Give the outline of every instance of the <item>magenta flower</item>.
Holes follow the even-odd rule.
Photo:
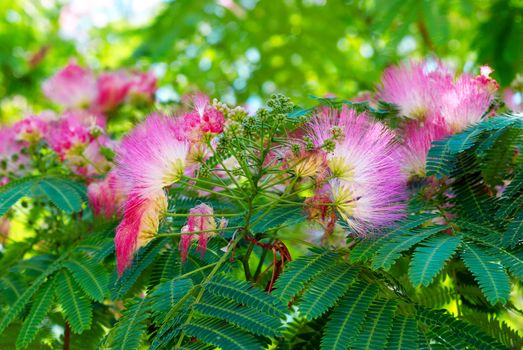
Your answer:
[[[131,75],[128,88],[128,98],[132,101],[141,101],[148,102],[152,101],[155,92],[157,88],[157,78],[153,73],[149,72],[132,72]]]
[[[399,106],[401,114],[408,118],[423,121],[437,108],[438,101],[436,97],[452,83],[452,77],[444,67],[440,64],[430,64],[427,62],[410,62],[387,68],[383,75],[381,84],[378,89],[377,97],[382,100]]]
[[[223,132],[225,123],[224,115],[219,111],[210,105],[208,96],[199,93],[189,97],[189,101],[195,111],[187,113],[183,116],[185,128],[191,140],[195,142],[199,141],[204,134],[218,134]]]
[[[163,190],[159,190],[153,193],[151,192],[147,198],[141,197],[136,194],[132,194],[125,200],[123,218],[116,230],[115,239],[115,243],[117,262],[117,270],[120,275],[130,264],[135,251],[146,244],[153,239],[157,232],[161,218],[167,209],[167,198]]]
[[[89,124],[86,123],[81,115],[75,112],[66,112],[62,117],[62,118],[49,124],[48,131],[46,139],[51,148],[59,155],[61,160],[66,160],[73,161],[81,158],[85,149],[94,138],[90,130]]]
[[[509,110],[515,113],[523,113],[523,93],[519,91],[514,91],[510,88],[506,88],[503,92],[503,99],[506,105]]]
[[[115,184],[116,176],[113,172],[109,172],[103,180],[94,181],[88,185],[87,190],[88,199],[93,211],[93,214],[97,217],[102,217],[109,219],[116,215],[120,214],[125,197],[125,194],[121,192]]]
[[[465,74],[463,74],[439,97],[439,101],[441,114],[452,133],[459,133],[469,126],[478,123],[483,120],[495,96],[495,89],[493,89],[491,84]]]
[[[130,88],[131,78],[128,72],[122,70],[114,72],[100,74],[97,81],[97,87],[98,91],[96,100],[93,106],[93,110],[104,112],[113,110],[121,104],[125,99]]]
[[[201,204],[189,210],[190,215],[188,218],[187,225],[182,228],[182,233],[186,233],[181,236],[180,245],[179,247],[182,261],[186,260],[191,241],[196,240],[198,241],[198,246],[197,251],[203,256],[207,248],[208,239],[217,233],[209,230],[216,230],[217,227],[212,207],[205,204]],[[208,232],[200,232],[202,231],[210,231]]]
[[[97,93],[96,80],[92,72],[88,69],[83,68],[76,64],[73,59],[69,64],[56,73],[56,74],[44,82],[42,86],[45,96],[54,102],[61,105],[66,108],[81,108],[89,106],[95,100]]]
[[[30,169],[30,158],[21,151],[27,146],[26,142],[16,141],[17,134],[14,128],[0,128],[0,186],[7,184],[9,182],[9,178],[16,177],[21,177],[28,173]]]
[[[47,132],[48,124],[47,120],[41,117],[37,116],[29,116],[19,121],[13,125],[14,130],[16,134],[16,141],[22,141],[27,142],[30,144],[36,143],[42,139]]]
[[[324,112],[316,115],[309,125],[309,135],[317,147],[321,147],[328,139],[334,140],[332,135],[341,135],[335,138],[335,150],[327,152],[327,163],[331,173],[331,179],[328,184],[332,198],[332,202],[340,215],[357,234],[363,234],[367,232],[389,224],[401,218],[404,214],[406,193],[405,186],[405,179],[400,170],[401,155],[395,142],[393,132],[382,124],[371,121],[363,114],[357,115],[355,111],[344,107],[341,111],[329,109],[328,115]]]

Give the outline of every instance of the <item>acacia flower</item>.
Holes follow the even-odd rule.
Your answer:
[[[43,138],[47,131],[47,121],[42,118],[38,116],[29,116],[19,121],[13,125],[14,130],[16,134],[16,141],[22,141],[30,143],[28,144],[33,144],[38,142]]]
[[[48,131],[46,139],[52,149],[59,155],[61,160],[68,160],[74,163],[76,159],[80,157],[87,146],[94,138],[90,131],[89,124],[85,123],[78,113],[74,112],[66,112],[62,117],[62,118],[49,124]]]
[[[175,118],[171,118],[158,115],[151,115],[128,134],[122,141],[117,151],[115,172],[117,180],[117,185],[128,195],[124,207],[124,218],[117,228],[115,239],[117,249],[118,269],[120,275],[129,264],[136,249],[150,240],[158,229],[159,221],[167,206],[167,199],[164,192],[164,188],[171,185],[179,180],[184,172],[189,145],[185,138],[182,127]]]
[[[480,122],[485,116],[494,98],[495,91],[489,83],[485,83],[467,74],[463,74],[439,98],[441,114],[450,129],[451,133],[458,133],[462,131],[467,127],[473,124]]]
[[[126,200],[124,207],[124,211],[123,218],[116,230],[115,239],[115,244],[117,260],[117,272],[121,275],[126,268],[130,265],[134,252],[154,238],[158,230],[160,221],[162,217],[167,210],[167,198],[163,189],[154,192],[150,192],[146,198],[140,196],[136,194],[131,194]]]
[[[44,93],[50,100],[67,108],[80,108],[88,106],[95,100],[97,93],[96,80],[91,70],[81,67],[73,60],[67,65],[50,78],[43,83],[42,88]]]
[[[98,217],[99,216],[109,219],[121,212],[122,206],[125,199],[125,194],[120,191],[116,184],[116,176],[113,172],[109,172],[106,177],[102,180],[95,181],[89,184],[87,188],[87,194],[89,202],[93,210],[93,214]]]
[[[186,102],[190,102],[191,105],[194,111],[186,113],[183,117],[185,128],[191,140],[199,141],[204,134],[218,134],[224,131],[225,119],[223,113],[210,105],[209,97],[200,93],[198,93],[185,98]]]
[[[387,68],[384,72],[381,84],[378,88],[377,98],[399,106],[401,115],[411,119],[423,121],[436,107],[438,102],[436,97],[452,83],[452,77],[441,64],[437,63],[431,64],[428,62],[412,62],[405,63]]]
[[[197,251],[203,256],[207,248],[208,239],[216,234],[216,232],[206,232],[196,233],[202,231],[216,230],[217,226],[216,221],[214,217],[213,208],[205,204],[200,204],[195,207],[190,209],[187,224],[182,229],[182,233],[184,233],[181,237],[179,247],[182,261],[186,260],[191,241],[198,241]]]
[[[401,157],[399,150],[394,140],[394,134],[381,123],[370,121],[364,113],[359,115],[345,106],[341,111],[329,109],[328,114],[324,113],[317,114],[309,124],[309,135],[315,145],[322,148],[328,140],[333,140],[331,131],[341,129],[341,136],[334,137],[334,150],[327,150],[327,163],[331,173],[331,178],[327,185],[330,190],[333,205],[340,215],[358,235],[391,223],[403,216],[405,194],[405,180],[400,171]]]
[[[28,173],[30,165],[30,159],[23,150],[28,145],[24,142],[16,141],[17,133],[13,127],[7,128],[9,127],[1,128],[0,126],[0,186],[7,184],[9,182],[9,178],[14,177],[21,177]]]
[[[523,93],[519,91],[515,91],[509,88],[506,88],[503,92],[503,99],[506,105],[509,110],[515,113],[523,113]]]
[[[132,72],[128,85],[127,98],[132,102],[136,101],[141,102],[148,102],[152,101],[155,92],[157,87],[157,79],[155,75],[151,72]]]
[[[98,76],[97,83],[97,95],[95,103],[92,110],[104,112],[111,111],[120,105],[126,98],[130,85],[130,77],[128,72],[122,70],[120,71],[103,73]]]

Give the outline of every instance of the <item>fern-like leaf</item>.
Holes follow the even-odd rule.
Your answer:
[[[39,187],[56,206],[60,209],[68,213],[76,212],[81,210],[82,200],[80,196],[74,188],[69,185],[65,182],[57,178],[47,177],[39,181]]]
[[[279,318],[264,313],[250,307],[241,306],[227,299],[213,296],[207,294],[202,301],[192,307],[197,312],[206,316],[218,318],[235,325],[254,334],[270,337],[279,336],[280,334],[281,322]]]
[[[321,350],[346,350],[359,332],[361,323],[363,322],[366,313],[378,292],[378,286],[362,282],[358,282],[351,287],[335,309],[325,327],[325,333],[321,343]]]
[[[326,271],[334,266],[334,263],[337,258],[336,254],[328,250],[312,249],[311,251],[313,254],[301,257],[289,264],[284,274],[279,277],[275,285],[274,295],[285,301],[289,300],[303,289],[303,285],[319,273]]]
[[[56,294],[59,301],[63,309],[66,318],[73,332],[79,334],[90,327],[92,319],[92,310],[89,300],[81,290],[70,274],[67,270],[62,270],[56,277],[57,281]]]
[[[359,269],[351,267],[345,264],[340,264],[314,278],[308,286],[299,305],[300,313],[309,319],[313,319],[320,316],[332,306],[336,303],[339,298],[345,293],[359,272]]]
[[[516,214],[513,220],[509,224],[503,234],[502,243],[504,247],[513,247],[517,245],[523,238],[523,210],[519,210]]]
[[[147,322],[149,315],[147,308],[147,302],[145,298],[143,299],[136,299],[133,304],[124,311],[123,315],[112,330],[108,337],[110,342],[108,348],[112,350],[130,350],[139,349],[141,342],[146,330]]]
[[[54,290],[54,284],[52,279],[45,284],[37,294],[30,311],[24,322],[19,334],[18,335],[16,345],[17,348],[25,348],[35,337],[40,328],[40,325],[44,319],[53,304]]]
[[[409,277],[414,286],[418,286],[421,284],[428,286],[445,265],[446,261],[452,257],[462,240],[462,235],[453,236],[443,235],[439,235],[429,239],[416,248],[409,269]]]
[[[175,278],[157,286],[155,290],[150,295],[150,305],[152,312],[160,316],[167,312],[178,303],[181,298],[186,295],[193,286],[192,280],[188,279],[181,279]]]
[[[448,228],[446,225],[437,225],[439,226],[434,226],[418,231],[414,231],[392,237],[388,243],[383,245],[378,251],[371,265],[373,269],[385,268],[387,271],[392,265],[401,255],[401,253],[409,249],[418,243],[431,236]]]
[[[355,340],[351,343],[351,348],[356,350],[361,349],[365,350],[370,349],[384,349],[392,326],[393,319],[397,304],[392,300],[375,300],[367,312],[360,332]]]
[[[490,303],[494,304],[498,302],[506,303],[508,299],[510,291],[510,282],[507,274],[504,269],[503,265],[498,261],[487,253],[484,249],[474,244],[466,244],[466,250],[462,253],[462,257],[465,264],[475,277],[481,289]]]
[[[34,177],[26,178],[14,181],[0,188],[0,217],[15,204],[19,199],[32,193],[31,189],[34,184]]]
[[[81,261],[77,259],[66,261],[64,265],[72,274],[75,280],[89,297],[93,300],[102,302],[108,293],[108,276],[102,266],[91,260],[84,257]]]
[[[211,318],[198,318],[183,326],[183,329],[186,334],[223,349],[232,350],[249,350],[264,349],[264,347],[256,338],[245,332],[220,320]]]
[[[418,347],[418,334],[416,320],[412,318],[401,316],[403,315],[396,315],[393,321],[393,325],[389,335],[386,350],[416,350]]]
[[[286,309],[286,306],[279,300],[272,295],[266,293],[247,282],[234,279],[224,275],[222,276],[217,276],[205,284],[205,291],[216,296],[229,298],[240,304],[248,306],[273,316],[281,317]]]

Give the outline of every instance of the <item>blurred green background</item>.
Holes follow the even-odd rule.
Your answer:
[[[372,90],[386,66],[406,58],[433,56],[441,57],[458,71],[470,71],[482,64],[490,64],[495,70],[494,77],[504,86],[508,86],[517,72],[523,70],[523,0],[453,0],[449,1],[437,0],[344,1],[340,0],[180,0],[174,1],[152,0],[1,0],[0,6],[0,120],[16,119],[20,112],[49,107],[40,90],[41,82],[72,58],[96,70],[135,67],[154,70],[160,79],[160,89],[157,96],[161,101],[177,100],[188,91],[201,90],[230,103],[248,103],[254,108],[271,92],[280,91],[303,103],[309,95],[333,93],[348,99],[363,90]]]

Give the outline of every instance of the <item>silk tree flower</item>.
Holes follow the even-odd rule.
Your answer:
[[[383,75],[381,84],[378,88],[377,98],[390,103],[393,103],[399,106],[401,114],[407,118],[421,121],[425,120],[429,113],[436,109],[438,103],[437,96],[441,94],[441,91],[445,91],[452,82],[452,77],[444,67],[438,63],[431,64],[428,62],[416,62],[412,61],[408,63],[403,63],[397,66],[393,66],[386,69]]]
[[[323,147],[328,140],[333,140],[333,130],[337,130],[335,134],[341,132],[341,136],[334,138],[335,146],[333,150],[327,150],[327,163],[331,173],[331,178],[326,185],[329,188],[333,206],[356,234],[364,234],[369,231],[385,226],[401,218],[404,214],[406,193],[405,184],[405,178],[402,174],[400,168],[402,160],[401,153],[395,141],[395,134],[381,123],[370,121],[365,114],[358,114],[354,111],[344,107],[341,111],[330,109],[327,116],[325,112],[316,115],[309,125],[309,136],[316,147]]]
[[[91,141],[84,151],[83,154],[87,163],[85,171],[85,175],[90,177],[104,174],[110,171],[114,166],[111,155],[113,154],[117,146],[117,143],[104,134],[102,134]]]
[[[105,178],[101,180],[91,182],[87,188],[87,193],[88,199],[93,211],[93,214],[97,217],[102,217],[109,219],[120,214],[125,198],[125,194],[121,192],[116,184],[116,176],[113,172],[109,172]]]
[[[0,186],[7,184],[12,177],[21,177],[27,174],[30,169],[30,158],[23,151],[27,144],[26,142],[21,142],[16,140],[17,134],[13,127],[0,128]]]
[[[97,92],[96,80],[91,70],[81,67],[73,60],[67,65],[50,78],[43,83],[42,88],[45,96],[54,102],[61,105],[66,108],[81,108],[89,106],[96,98]]]
[[[154,238],[158,230],[161,219],[167,210],[167,198],[163,188],[154,192],[149,192],[147,197],[143,197],[137,194],[133,193],[128,196],[123,207],[123,218],[116,230],[115,240],[115,244],[117,260],[117,271],[121,275],[126,268],[130,265],[134,252]]]
[[[503,99],[508,109],[514,113],[523,113],[523,93],[519,91],[515,91],[510,88],[506,88],[503,92]]]
[[[214,215],[213,208],[205,204],[200,204],[195,207],[190,209],[187,224],[182,229],[182,234],[179,247],[182,261],[185,261],[187,257],[189,248],[192,241],[198,241],[197,251],[203,256],[205,254],[207,247],[208,239],[216,235],[216,231],[211,231],[217,229],[217,224]],[[220,224],[220,229],[225,227],[226,221],[222,220]],[[202,231],[209,231],[207,232],[200,232]]]
[[[92,108],[95,111],[107,112],[113,110],[121,104],[125,99],[129,90],[131,79],[128,72],[122,70],[120,71],[104,73],[99,75],[97,82],[97,91],[98,89],[96,100]]]
[[[128,87],[127,98],[132,102],[138,101],[139,102],[150,102],[153,100],[154,94],[157,88],[157,79],[155,75],[151,72],[132,72],[131,75]]]
[[[117,250],[118,270],[120,275],[131,261],[133,253],[141,246],[147,243],[157,231],[160,219],[167,208],[167,199],[163,189],[178,181],[184,173],[189,146],[183,131],[183,126],[177,119],[154,114],[150,116],[124,137],[117,151],[115,173],[119,189],[126,193],[127,197],[124,207],[124,217],[116,231],[115,241]]]
[[[191,140],[198,142],[204,134],[218,134],[224,131],[225,119],[223,113],[210,105],[209,97],[200,93],[198,93],[184,98],[185,102],[189,103],[194,111],[186,113],[183,117],[185,128]]]
[[[43,138],[47,131],[47,122],[44,118],[37,116],[29,116],[19,121],[13,125],[14,130],[16,134],[16,140],[26,142],[30,144],[36,143]]]
[[[407,123],[403,129],[403,144],[402,149],[403,155],[402,170],[404,174],[408,176],[412,175],[425,176],[425,167],[428,152],[432,145],[432,142],[440,140],[449,135],[450,131],[443,120],[440,116],[430,117],[426,122],[421,124],[415,121]]]
[[[85,149],[94,138],[90,130],[89,126],[77,112],[66,112],[61,119],[58,120],[49,124],[48,131],[46,139],[51,148],[57,153],[62,161],[66,160],[73,161],[76,159],[81,158]]]
[[[459,133],[469,126],[478,123],[484,119],[494,98],[495,91],[490,83],[485,83],[481,80],[479,81],[475,78],[466,74],[462,74],[452,86],[439,97],[440,109],[441,114],[452,133]]]

